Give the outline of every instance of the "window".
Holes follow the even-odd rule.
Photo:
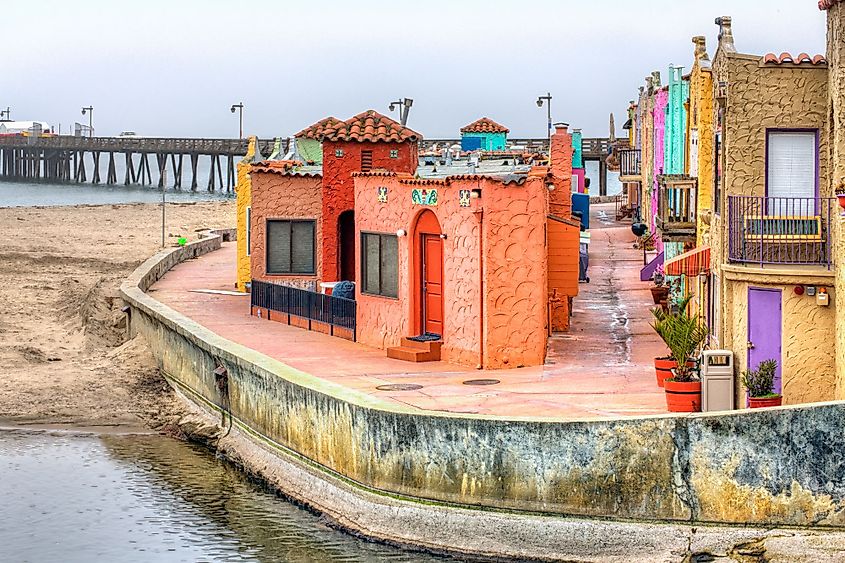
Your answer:
[[[361,265],[362,277],[361,291],[368,294],[379,295],[394,298],[398,296],[398,240],[397,235],[370,233],[361,233],[361,249],[362,261]]]
[[[251,207],[247,207],[246,210],[246,255],[249,256],[251,255]]]
[[[769,215],[802,216],[815,213],[816,181],[816,172],[818,161],[816,133],[812,131],[769,131],[767,137],[766,197],[778,199],[768,200],[768,211]]]
[[[267,260],[266,269],[268,274],[315,274],[315,220],[267,220]]]
[[[716,130],[714,144],[714,179],[713,202],[713,209],[715,214],[720,214],[721,210],[721,195],[722,173],[722,129],[724,118],[724,108],[718,108]]]
[[[390,158],[393,159],[397,159],[399,155],[399,151],[396,149],[392,149],[390,152]]]
[[[335,152],[335,157],[339,157],[337,158],[343,157],[344,153],[345,152],[341,149],[336,149]]]
[[[372,150],[362,150],[361,155],[361,172],[367,172],[372,169],[373,159],[373,154]]]

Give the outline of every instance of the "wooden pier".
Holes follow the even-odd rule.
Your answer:
[[[198,171],[202,158],[208,169],[207,190],[232,192],[236,182],[236,158],[246,155],[248,141],[244,139],[162,138],[134,137],[88,137],[66,136],[40,137],[6,136],[0,138],[0,179],[9,180],[65,182],[113,185],[150,185],[182,188],[184,166],[190,167],[190,190],[198,190]],[[273,140],[259,140],[259,149],[267,157],[273,150]],[[118,160],[123,164],[122,178],[118,178]]]

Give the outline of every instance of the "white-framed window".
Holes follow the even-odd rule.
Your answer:
[[[818,147],[816,131],[798,130],[769,130],[767,135],[766,182],[766,196],[770,198],[767,211],[769,215],[800,216],[807,216],[816,214],[814,199],[817,195]]]
[[[249,205],[246,209],[246,255],[249,256],[251,255],[251,208]]]

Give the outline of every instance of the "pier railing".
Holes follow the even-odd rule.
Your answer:
[[[213,154],[240,156],[245,155],[248,147],[248,139],[140,137],[89,137],[64,135],[39,137],[11,136],[0,136],[0,148],[8,147],[56,149],[83,151],[150,153]],[[273,140],[259,140],[259,146],[265,153],[272,148]]]
[[[251,291],[251,307],[268,311],[269,319],[285,322],[289,325],[294,325],[311,330],[327,330],[330,335],[335,336],[335,328],[343,329],[343,334],[336,335],[347,337],[353,341],[357,340],[356,309],[356,301],[284,285],[252,280]]]
[[[836,198],[765,197],[755,196],[728,196],[729,261],[739,263],[776,264],[832,266],[832,222],[838,207]]]

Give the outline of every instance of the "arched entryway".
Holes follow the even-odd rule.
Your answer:
[[[347,281],[355,281],[355,229],[354,210],[348,210],[341,213],[338,218],[338,280]]]
[[[443,335],[444,317],[443,291],[444,287],[443,270],[443,240],[439,222],[435,214],[429,210],[424,210],[417,218],[412,237],[414,256],[411,266],[412,296],[412,316],[416,334],[432,334]]]

